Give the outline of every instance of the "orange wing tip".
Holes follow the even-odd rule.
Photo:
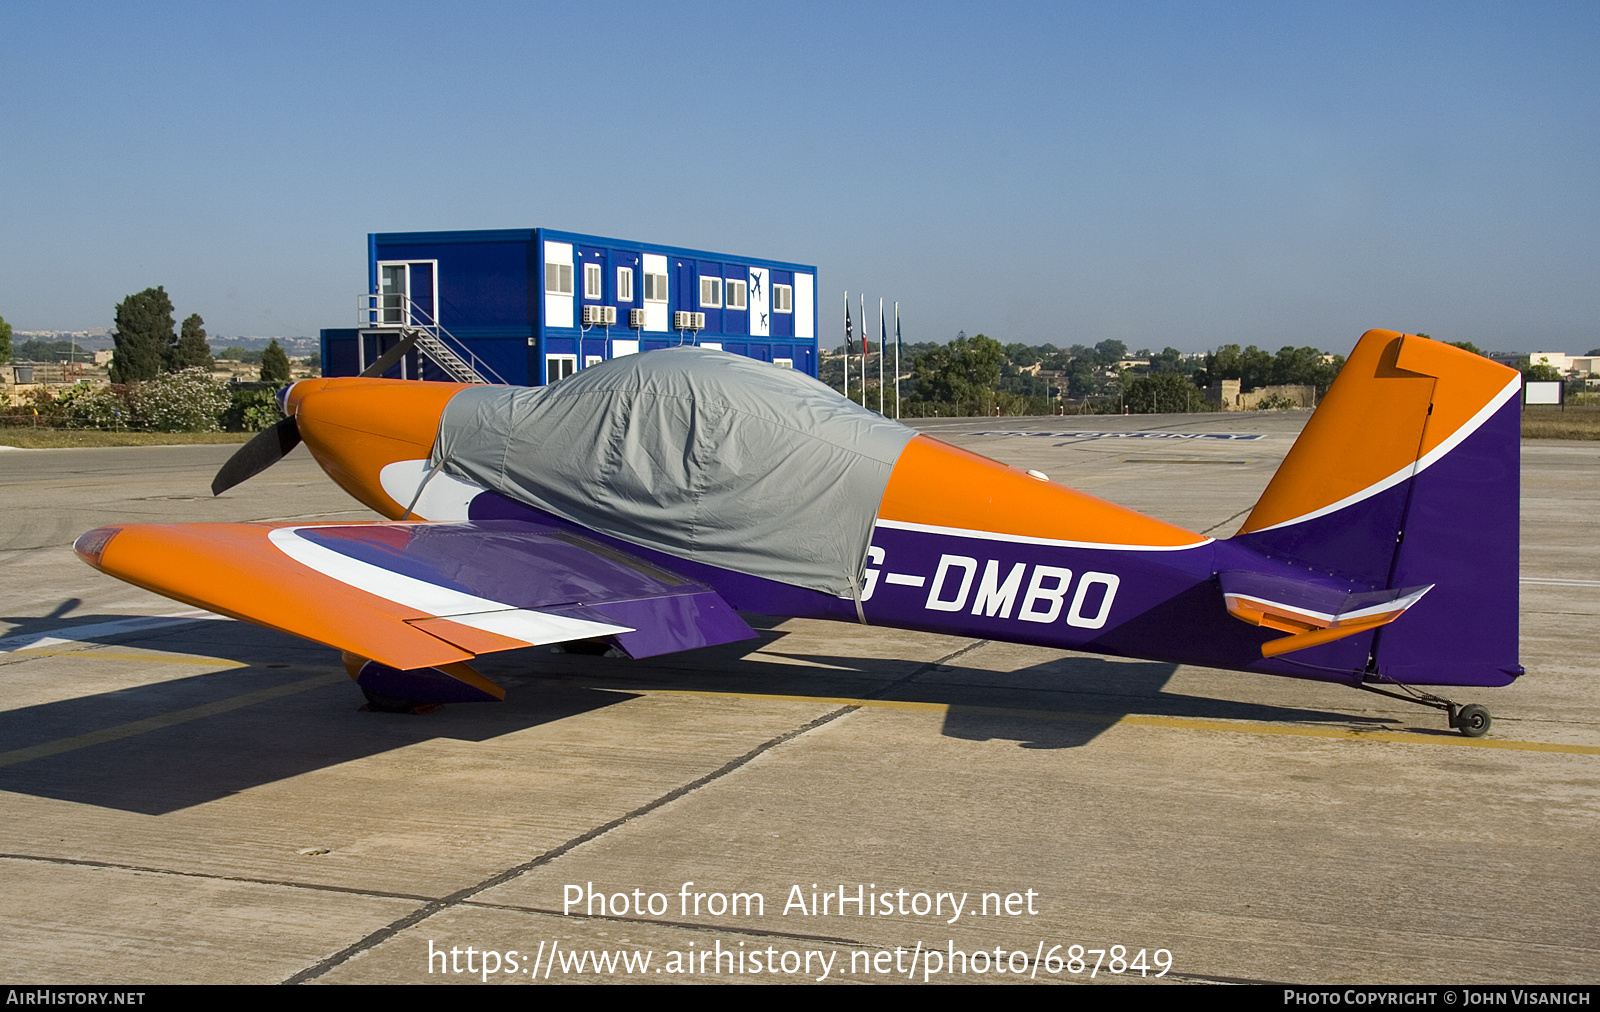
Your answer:
[[[97,569],[101,569],[101,558],[107,546],[122,531],[122,527],[113,525],[94,529],[80,536],[73,544],[74,551],[86,562]]]

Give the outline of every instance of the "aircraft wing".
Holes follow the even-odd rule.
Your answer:
[[[756,634],[712,588],[566,529],[520,521],[498,520],[459,523],[397,522],[318,524],[128,524],[100,528],[83,535],[75,546],[79,555],[102,571],[177,600],[313,640],[402,671],[458,663],[486,653],[581,639],[609,638],[630,656],[642,657],[751,638]]]

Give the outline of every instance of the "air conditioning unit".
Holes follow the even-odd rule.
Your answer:
[[[674,315],[674,329],[699,331],[705,328],[706,318],[703,312],[676,311]]]
[[[611,306],[584,305],[582,309],[582,323],[586,326],[607,326],[614,325],[616,321],[616,308]]]
[[[630,328],[639,329],[643,329],[646,325],[646,313],[645,309],[635,308],[629,310],[628,324]]]

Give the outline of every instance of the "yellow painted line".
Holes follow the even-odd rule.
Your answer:
[[[1362,730],[1342,728],[1317,728],[1139,715],[1130,715],[1118,720],[1121,724],[1271,735],[1332,738],[1337,739],[1405,743],[1587,755],[1600,755],[1600,747],[1592,746],[1481,738],[1468,738],[1454,733],[1434,735],[1376,730]]]
[[[346,680],[342,675],[321,675],[147,718],[79,735],[63,738],[0,754],[0,767],[28,761],[142,734],[295,694]]]
[[[86,649],[25,648],[9,652],[9,656],[28,656],[48,657],[63,656],[80,657],[86,659],[149,662],[201,666],[223,669],[249,667],[247,663],[212,657],[159,653],[140,653]]]
[[[863,707],[947,713],[954,709],[957,713],[1060,721],[1265,735],[1371,741],[1586,755],[1600,755],[1600,747],[1592,746],[1464,737],[1454,734],[1433,735],[1394,731],[1307,727],[1237,721],[1130,714],[1121,716],[1079,712],[1005,708],[927,702],[793,695],[717,692],[712,691],[639,689],[640,694],[656,694],[801,702],[835,706],[846,705]]]

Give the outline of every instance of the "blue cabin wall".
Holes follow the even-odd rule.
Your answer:
[[[438,288],[437,322],[510,384],[538,383],[528,372],[528,347],[535,334],[531,271],[535,266],[533,230],[494,230],[488,231],[413,233],[382,233],[371,236],[369,274],[376,287],[380,264],[398,262],[427,265],[424,276]],[[415,273],[412,278],[412,296],[419,309],[431,310],[432,292],[418,292]]]
[[[581,369],[592,360],[686,343],[717,344],[727,351],[764,361],[786,359],[809,375],[817,375],[815,267],[544,229],[379,233],[368,236],[369,284],[377,292],[382,264],[406,263],[413,305],[435,316],[439,324],[509,383],[537,385],[547,381],[550,356],[571,356],[572,368]],[[669,299],[665,305],[666,330],[641,330],[628,327],[629,309],[643,309],[645,257],[665,257]],[[572,265],[571,323],[550,315],[545,284],[545,243],[570,245]],[[368,334],[363,358],[358,358],[355,331],[327,330],[323,335],[325,375],[350,375],[382,350],[383,338]],[[811,335],[796,337],[796,319],[803,312],[773,313],[771,285],[794,285],[797,274],[812,278],[809,300]],[[761,277],[762,306],[748,292],[746,309],[727,307],[727,280],[743,280],[752,286]],[[581,326],[583,305],[616,306],[618,323],[610,328]],[[705,312],[706,328],[698,333],[670,329],[673,312]],[[715,278],[720,284],[720,305],[701,306],[700,279]],[[431,362],[407,363],[405,375],[433,379]],[[599,291],[586,289],[585,265],[599,267]],[[631,292],[619,291],[618,267],[631,271]],[[764,309],[769,334],[751,334],[753,322],[757,330]]]
[[[358,374],[360,370],[358,358],[358,332],[355,328],[343,329],[325,329],[320,330],[320,350],[323,376],[348,376]]]

